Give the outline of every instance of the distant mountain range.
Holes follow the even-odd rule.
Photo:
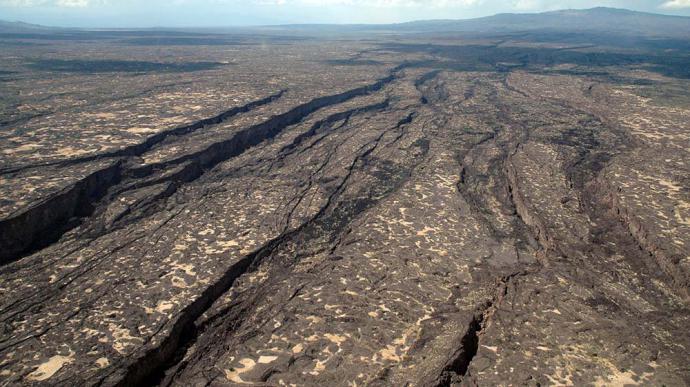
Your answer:
[[[250,29],[304,31],[351,32],[432,33],[440,32],[475,33],[513,33],[520,32],[531,33],[560,31],[561,32],[586,32],[592,34],[600,33],[652,37],[690,38],[690,17],[664,15],[612,8],[599,7],[585,10],[564,10],[539,13],[508,13],[473,19],[445,20],[429,20],[383,25],[339,25],[317,24],[271,26],[257,27]],[[48,27],[20,22],[0,21],[0,33],[30,33],[79,31],[79,29],[68,29]],[[160,30],[179,30],[174,28],[164,28]]]
[[[639,12],[622,9],[600,7],[584,10],[563,10],[531,14],[521,14],[509,13],[480,18],[463,20],[436,20],[411,22],[394,25],[397,29],[409,31],[432,32],[446,31],[469,32],[510,32],[544,30],[602,32],[630,33],[648,35],[686,37],[690,38],[690,17],[673,16]]]

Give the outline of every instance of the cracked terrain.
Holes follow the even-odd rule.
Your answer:
[[[690,385],[690,166],[690,56],[683,50],[532,41],[530,36],[378,35],[375,39],[273,38],[198,36],[190,32],[184,37],[138,38],[115,36],[50,41],[50,36],[0,37],[0,137],[0,385],[38,385],[293,386]]]

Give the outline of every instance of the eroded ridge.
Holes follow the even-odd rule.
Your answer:
[[[0,225],[0,385],[255,385],[259,386],[690,385],[690,308],[690,191],[687,79],[640,69],[641,55],[628,66],[613,66],[604,54],[589,55],[590,46],[530,46],[509,40],[440,43],[342,41],[335,50],[332,42],[310,41],[272,46],[287,64],[270,65],[272,55],[259,46],[237,51],[236,62],[178,76],[138,74],[143,85],[137,94],[114,89],[112,98],[85,104],[52,96],[32,115],[14,113],[5,120],[22,126],[2,136],[23,144],[18,150],[2,148],[3,215]],[[156,117],[147,101],[180,110]],[[225,54],[210,48],[204,55],[221,63]],[[64,136],[43,129],[47,122],[62,126]],[[51,103],[73,112],[92,111],[69,118]],[[71,81],[94,82],[90,75],[73,75]],[[74,139],[74,153],[61,151]],[[108,140],[92,128],[108,129]],[[101,139],[97,149],[83,145]],[[44,154],[26,154],[43,146]],[[55,89],[68,87],[55,79]]]

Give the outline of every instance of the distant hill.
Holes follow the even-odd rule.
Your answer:
[[[440,20],[418,21],[393,25],[394,29],[402,31],[429,32],[507,32],[549,30],[576,32],[609,32],[623,34],[643,35],[647,36],[684,37],[690,38],[690,17],[673,16],[639,12],[621,9],[599,7],[585,10],[564,10],[540,13],[526,14],[519,14],[509,13],[474,19],[460,20]]]
[[[55,28],[32,24],[16,21],[13,22],[0,20],[0,32],[9,33],[29,32],[46,31],[51,30]]]

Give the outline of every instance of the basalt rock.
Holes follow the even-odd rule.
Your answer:
[[[193,46],[200,37],[187,37],[169,53],[179,62],[214,63],[210,66],[178,65],[170,72],[150,45],[123,48],[120,40],[76,41],[54,46],[3,46],[1,66],[13,78],[2,82],[17,93],[2,106],[0,153],[0,385],[235,385],[286,386],[685,385],[690,384],[689,282],[690,278],[690,143],[688,80],[654,68],[665,54],[671,63],[690,63],[676,52],[659,50],[626,60],[626,51],[600,54],[616,48],[535,42],[520,34],[499,41],[446,35],[442,46],[427,35],[377,36],[373,39],[240,40],[242,50],[229,49],[230,43]],[[84,72],[26,65],[21,58],[48,55],[77,65],[86,51],[154,65],[133,76],[126,63]],[[83,62],[97,69],[98,62],[86,57]]]

